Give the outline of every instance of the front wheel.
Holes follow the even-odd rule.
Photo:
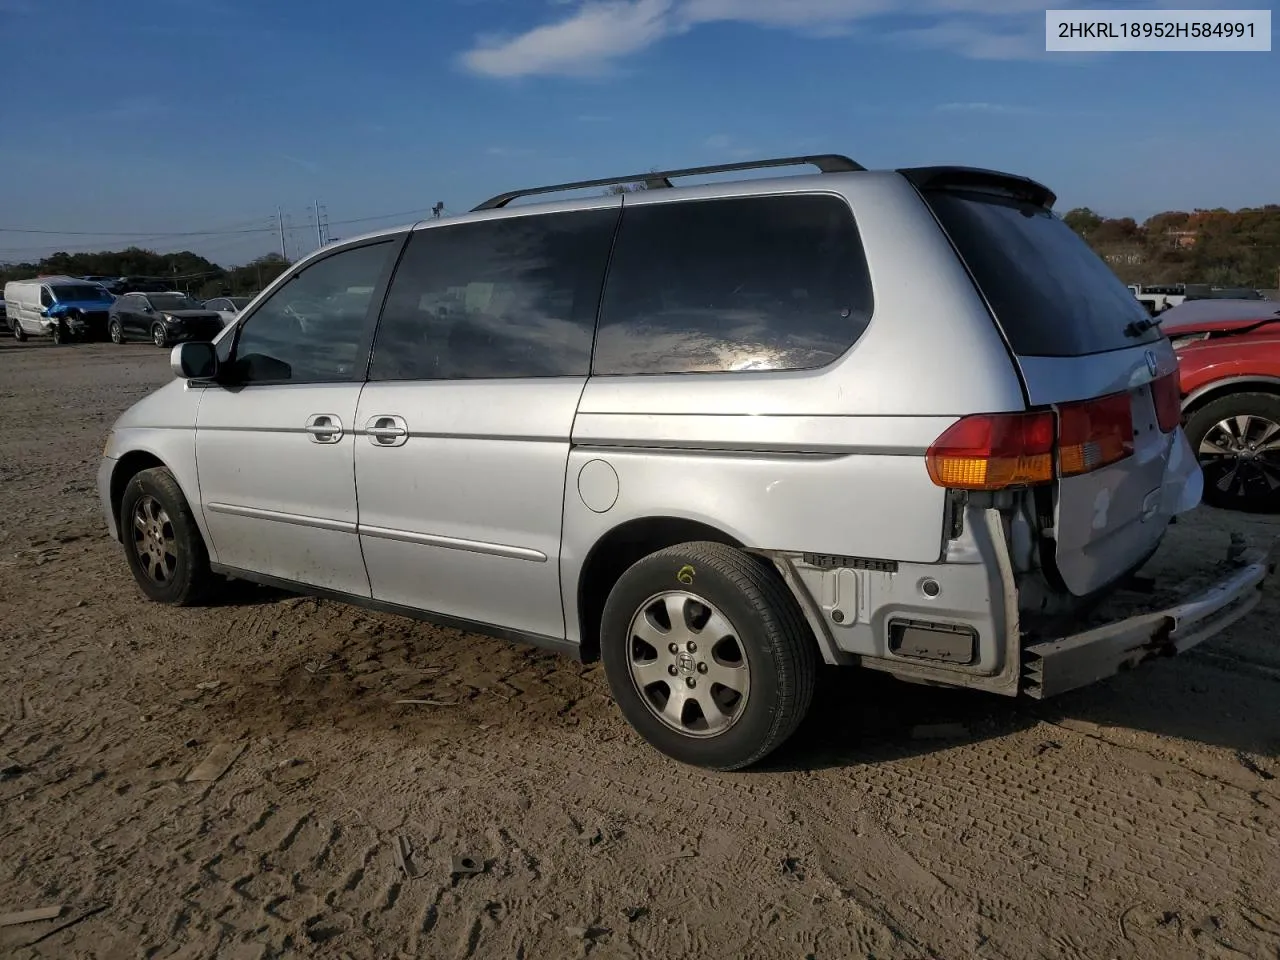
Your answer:
[[[166,347],[167,343],[167,337],[163,326],[158,323],[154,323],[152,329],[152,338],[155,345],[160,348]]]
[[[53,324],[51,332],[53,343],[56,345],[61,345],[67,342],[68,338],[67,331],[65,330],[63,322],[60,319]]]
[[[209,567],[208,553],[187,501],[171,472],[163,466],[140,471],[127,484],[120,506],[120,529],[129,567],[142,592],[152,601],[181,606],[197,604],[209,595],[216,581]]]
[[[654,748],[683,763],[719,770],[736,770],[755,764],[782,744],[802,721],[812,702],[817,670],[816,643],[795,600],[775,571],[757,558],[718,543],[695,542],[664,549],[637,562],[624,573],[610,593],[601,622],[601,653],[611,692],[627,720]]]
[[[1245,393],[1241,392],[1215,399],[1194,412],[1189,418],[1185,428],[1188,440],[1195,451],[1204,476],[1204,502],[1214,506],[1250,512],[1280,512],[1280,396],[1267,393]]]
[[[112,320],[109,325],[109,336],[111,341],[116,344],[124,344],[124,338],[121,326],[118,320]]]

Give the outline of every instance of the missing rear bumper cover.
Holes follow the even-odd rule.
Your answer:
[[[1102,680],[1154,658],[1182,653],[1219,633],[1252,611],[1261,600],[1260,588],[1272,568],[1280,540],[1275,541],[1269,554],[1235,551],[1221,579],[1196,596],[1170,608],[1148,612],[1059,639],[1039,642],[1026,647],[1023,652],[1023,692],[1033,698],[1044,699]]]
[[[892,620],[889,625],[889,651],[897,656],[962,665],[973,664],[977,653],[977,632],[970,627],[911,620]]]

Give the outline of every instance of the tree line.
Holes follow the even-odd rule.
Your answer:
[[[1156,214],[1140,224],[1132,218],[1105,218],[1086,207],[1072,209],[1063,216],[1064,221],[1098,253],[1126,283],[1162,284],[1199,283],[1228,287],[1280,288],[1280,204],[1270,204],[1257,208],[1172,211]]]
[[[258,292],[288,268],[289,262],[278,253],[269,253],[241,266],[223,267],[189,250],[164,254],[131,246],[125,250],[90,253],[55,253],[39,261],[0,265],[0,281],[27,279],[42,275],[133,277],[161,280],[202,299],[220,296],[247,296]]]
[[[1257,208],[1172,211],[1156,214],[1140,224],[1132,218],[1104,218],[1086,206],[1069,210],[1062,219],[1098,253],[1126,283],[1162,284],[1190,283],[1261,288],[1280,287],[1280,203]],[[29,278],[42,274],[145,277],[171,281],[175,287],[202,298],[249,295],[260,291],[288,267],[288,260],[272,252],[243,265],[226,268],[190,251],[163,254],[133,246],[124,250],[93,253],[55,253],[35,263],[0,265],[0,281]],[[645,189],[643,183],[611,186],[608,193],[622,193]]]

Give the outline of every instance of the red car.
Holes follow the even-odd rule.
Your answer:
[[[1178,353],[1185,431],[1204,473],[1204,503],[1253,512],[1280,511],[1280,302],[1261,300],[1197,300],[1184,303],[1161,314],[1157,320]]]

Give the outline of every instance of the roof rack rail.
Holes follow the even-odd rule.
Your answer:
[[[648,189],[672,188],[671,179],[714,174],[792,166],[811,165],[823,173],[863,172],[866,168],[847,157],[836,154],[813,155],[759,160],[643,173],[515,190],[492,197],[474,208],[473,212],[503,208],[513,200],[521,197],[591,188],[643,182]]]

